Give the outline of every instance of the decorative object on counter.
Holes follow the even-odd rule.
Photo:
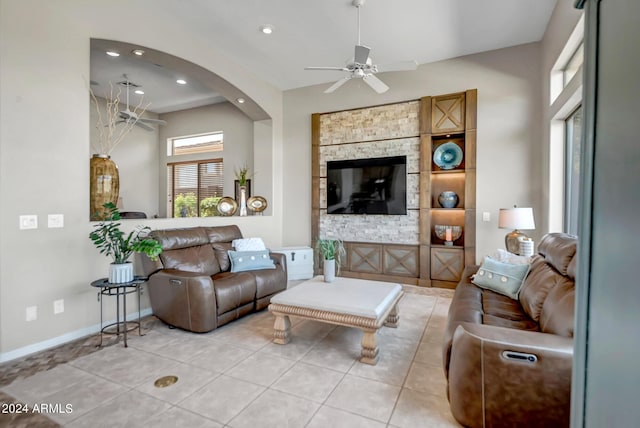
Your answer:
[[[138,226],[127,235],[119,228],[121,216],[115,204],[107,202],[104,206],[107,214],[99,224],[94,225],[94,230],[88,235],[100,252],[114,259],[110,266],[108,282],[115,284],[133,281],[133,264],[128,260],[134,252],[144,253],[154,261],[162,251],[161,245],[155,240],[148,237],[149,227]]]
[[[456,168],[462,163],[464,155],[462,150],[455,142],[447,142],[437,147],[434,152],[433,157],[434,164],[444,170],[448,170]]]
[[[510,252],[516,254],[520,254],[520,246],[518,238],[522,237],[527,238],[529,237],[518,229],[531,230],[535,229],[535,224],[534,220],[533,209],[529,207],[524,208],[520,208],[515,206],[512,208],[500,209],[499,214],[498,227],[504,229],[514,229],[505,236],[505,248]]]
[[[341,265],[341,259],[345,254],[345,250],[343,242],[339,239],[318,239],[316,243],[316,247],[323,259],[323,267],[324,281],[329,283],[334,281],[336,274],[339,274]]]
[[[443,191],[438,197],[438,201],[442,208],[455,208],[457,205],[459,200],[458,196],[455,192],[451,191]]]
[[[118,167],[109,155],[94,154],[90,160],[90,221],[96,221],[104,218],[108,213],[104,208],[105,203],[110,203],[114,204],[118,201],[119,189],[119,178]]]
[[[246,164],[243,167],[235,169],[234,172],[236,180],[235,183],[235,196],[240,208],[239,215],[242,216],[247,216],[247,200],[250,196],[250,188],[249,169]]]
[[[436,236],[440,239],[444,241],[444,245],[449,246],[453,246],[453,241],[459,239],[462,234],[462,226],[440,225],[435,225],[434,228]]]
[[[247,205],[248,209],[254,213],[254,215],[262,215],[262,212],[266,209],[268,205],[266,199],[260,196],[254,196],[247,199]]]
[[[519,246],[519,255],[522,256],[529,257],[533,255],[534,253],[534,242],[531,238],[525,237],[520,237],[518,238]]]
[[[218,212],[223,216],[233,216],[237,212],[238,206],[236,200],[230,197],[226,196],[220,199],[218,203],[217,208]]]

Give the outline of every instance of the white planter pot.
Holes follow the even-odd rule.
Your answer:
[[[131,262],[127,262],[123,264],[110,264],[109,273],[109,283],[124,283],[132,281],[134,276],[133,273],[133,265]]]
[[[334,281],[336,272],[335,260],[324,260],[323,265],[324,281],[330,283]]]

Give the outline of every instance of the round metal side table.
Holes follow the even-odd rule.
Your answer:
[[[102,343],[103,334],[111,334],[120,335],[122,332],[124,336],[124,347],[128,347],[127,342],[127,332],[138,328],[138,334],[142,336],[141,332],[140,313],[140,291],[141,285],[147,281],[148,277],[136,276],[132,281],[124,283],[110,283],[107,278],[102,278],[92,282],[90,285],[99,289],[98,296],[100,303],[100,324],[101,328],[100,347]],[[103,325],[103,296],[116,296],[116,321],[107,325]],[[126,317],[127,313],[126,304],[126,295],[133,293],[137,293],[138,307],[138,320],[127,322]],[[122,321],[120,318],[120,304],[122,296]],[[106,329],[112,329],[110,332]],[[128,324],[132,325],[130,328]]]

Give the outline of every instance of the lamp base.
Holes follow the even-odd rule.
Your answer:
[[[515,254],[520,255],[519,248],[519,243],[518,238],[523,237],[529,238],[527,237],[529,236],[525,234],[516,229],[511,232],[505,235],[505,247],[508,252]]]

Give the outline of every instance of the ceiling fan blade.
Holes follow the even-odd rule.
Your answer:
[[[119,117],[126,120],[127,119],[128,119],[134,116],[133,115],[131,111],[126,110],[124,111],[120,111],[119,113]]]
[[[146,123],[150,123],[162,125],[166,125],[167,122],[165,120],[155,119],[141,118],[137,120],[140,122]]]
[[[349,76],[335,82],[332,86],[325,90],[324,93],[332,93],[349,80],[351,79],[351,76]]]
[[[370,49],[369,47],[364,46],[360,45],[356,45],[355,47],[354,62],[360,64],[366,64],[369,57]]]
[[[303,69],[308,70],[325,70],[344,71],[348,71],[350,70],[344,67],[306,67]]]
[[[363,77],[364,81],[373,89],[378,93],[380,94],[386,92],[389,88],[389,87],[373,74],[368,74]]]
[[[134,124],[148,131],[153,131],[156,130],[152,127],[142,122],[138,121]]]
[[[414,59],[410,61],[404,61],[392,63],[387,64],[377,65],[377,72],[402,71],[412,71],[417,69],[418,65]]]

